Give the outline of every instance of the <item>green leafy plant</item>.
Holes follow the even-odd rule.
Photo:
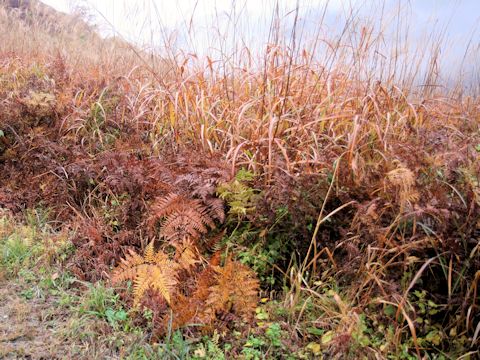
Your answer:
[[[270,342],[273,347],[281,347],[282,345],[281,339],[282,337],[282,332],[280,324],[276,323],[271,323],[265,333]]]
[[[217,192],[220,198],[225,200],[229,208],[229,214],[235,217],[240,218],[255,211],[256,206],[256,202],[259,198],[259,191],[249,186],[249,182],[253,181],[254,175],[250,172],[241,168],[237,173],[234,180],[230,182],[222,184],[217,187]]]
[[[122,309],[119,302],[118,295],[115,294],[113,289],[105,287],[102,283],[98,283],[95,285],[88,284],[88,290],[82,298],[82,302],[80,305],[78,310],[80,315],[92,315],[106,320],[110,325],[115,326],[120,323],[120,324],[126,321],[128,317],[126,311]]]
[[[243,354],[245,360],[258,360],[262,359],[263,349],[263,348],[266,344],[266,341],[264,339],[251,335],[247,340],[244,345],[242,349],[242,356]]]
[[[197,360],[203,359],[216,360],[225,360],[226,358],[224,349],[223,351],[219,344],[219,337],[218,333],[214,333],[211,337],[204,337],[201,342],[194,351],[193,354],[192,359]]]

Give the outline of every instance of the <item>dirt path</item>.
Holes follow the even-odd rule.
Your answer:
[[[44,299],[35,297],[30,300],[26,300],[21,294],[23,290],[15,281],[8,281],[2,280],[0,283],[0,359],[59,359],[64,358],[66,351],[65,345],[62,342],[61,330],[65,327],[65,321],[58,306],[48,297]]]

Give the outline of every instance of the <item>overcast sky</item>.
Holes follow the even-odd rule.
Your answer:
[[[402,29],[408,29],[408,42],[414,50],[422,46],[431,34],[444,34],[441,56],[443,63],[441,67],[448,70],[460,63],[468,46],[471,54],[467,60],[469,69],[477,67],[476,57],[480,52],[480,0],[299,0],[94,0],[41,0],[59,11],[72,12],[78,5],[88,9],[88,13],[104,35],[119,34],[127,40],[146,46],[160,48],[166,42],[172,43],[184,51],[201,54],[209,49],[228,52],[227,45],[235,43],[245,45],[250,49],[261,49],[268,39],[268,32],[276,6],[282,22],[281,26],[285,34],[291,34],[295,17],[295,8],[299,5],[297,37],[307,44],[309,39],[318,36],[318,29],[322,28],[321,37],[330,38],[341,32],[353,11],[357,24],[377,22],[386,35],[383,41],[387,44],[394,43],[395,27],[399,25]]]
[[[232,3],[236,4],[237,15],[241,14],[251,19],[268,21],[264,23],[256,23],[260,26],[268,26],[275,4],[279,4],[282,15],[294,10],[297,4],[297,0],[161,0],[41,0],[45,3],[61,11],[68,12],[79,5],[88,6],[91,10],[91,14],[96,14],[99,23],[108,23],[124,36],[130,39],[150,41],[152,27],[161,26],[172,29],[190,22],[192,18],[195,23],[202,25],[221,15],[227,16],[232,14]],[[480,22],[480,0],[342,0],[298,0],[301,10],[301,14],[305,18],[316,16],[315,10],[322,10],[328,3],[327,21],[342,13],[348,13],[352,7],[358,10],[366,16],[372,16],[371,8],[379,9],[385,2],[388,13],[388,8],[396,10],[399,3],[409,17],[409,22],[414,32],[436,24],[448,26],[448,33],[452,38],[463,39],[468,39],[472,36],[472,32],[476,31],[474,38],[478,42],[480,38],[478,26]],[[108,27],[103,27],[105,32]]]

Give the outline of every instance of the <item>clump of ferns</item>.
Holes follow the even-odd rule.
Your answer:
[[[147,221],[147,227],[151,235],[155,234],[159,226],[158,235],[167,242],[172,244],[180,242],[184,239],[189,239],[197,245],[198,241],[211,230],[216,228],[216,222],[223,223],[225,219],[224,205],[222,200],[214,198],[204,201],[197,199],[191,199],[176,193],[171,193],[166,196],[155,199],[150,210],[150,215]]]
[[[160,327],[164,330],[168,327],[176,328],[192,322],[203,324],[207,327],[212,326],[218,318],[229,314],[246,321],[250,320],[257,304],[258,281],[253,271],[244,265],[229,258],[226,259],[224,266],[220,266],[218,254],[207,262],[198,250],[203,247],[212,248],[212,240],[201,244],[209,232],[216,229],[216,224],[225,222],[224,204],[222,200],[214,197],[206,197],[202,200],[189,198],[182,194],[172,193],[165,196],[156,198],[150,208],[150,215],[147,220],[147,228],[153,238],[157,235],[162,239],[163,249],[154,250],[153,239],[146,248],[143,256],[131,251],[113,272],[111,279],[114,284],[129,280],[133,281],[134,308],[152,301],[145,298],[146,292],[156,294],[154,298],[157,303],[152,306],[163,311]],[[169,247],[174,249],[170,254],[163,251]],[[212,238],[214,242],[218,242],[218,234]]]
[[[217,256],[206,262],[197,251],[192,241],[187,239],[175,244],[175,251],[173,255],[168,255],[162,249],[155,251],[153,241],[146,247],[143,257],[132,250],[113,272],[111,278],[113,285],[128,280],[133,281],[134,308],[139,306],[147,291],[153,291],[157,294],[158,302],[165,302],[167,306],[162,308],[166,311],[162,314],[161,331],[165,331],[169,327],[177,328],[191,323],[202,324],[207,328],[212,328],[216,322],[230,315],[243,321],[251,321],[257,304],[259,283],[253,271],[244,265],[227,257],[223,266],[219,265]]]
[[[181,269],[188,269],[197,262],[196,254],[190,242],[186,241],[182,245],[177,245],[175,256],[171,257],[162,250],[155,251],[153,240],[146,248],[143,256],[131,250],[121,262],[119,266],[113,271],[111,279],[114,284],[129,280],[133,280],[134,307],[138,305],[143,296],[148,289],[152,289],[156,291],[170,304],[172,295],[178,283],[178,274]]]

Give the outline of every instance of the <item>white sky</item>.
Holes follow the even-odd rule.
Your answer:
[[[393,27],[398,21],[407,23],[410,32],[409,43],[420,43],[431,33],[445,33],[445,44],[442,55],[443,67],[448,70],[457,62],[461,61],[467,45],[480,54],[480,0],[40,0],[60,11],[70,12],[77,6],[87,8],[95,23],[99,24],[102,33],[108,35],[116,32],[129,41],[146,46],[159,48],[167,42],[176,44],[181,50],[200,54],[208,48],[228,53],[227,46],[231,44],[245,44],[250,49],[260,49],[267,40],[269,27],[277,3],[285,36],[291,34],[297,1],[300,6],[299,19],[300,37],[306,44],[310,38],[317,36],[318,24],[326,7],[327,11],[322,23],[322,36],[326,38],[341,32],[345,23],[346,14],[350,14],[352,7],[358,16],[356,19],[368,23],[382,19],[382,26],[386,28],[386,33],[391,32],[390,38],[386,37],[385,41],[393,43]],[[399,6],[404,10],[401,17],[395,16]],[[476,66],[473,58],[471,66]],[[380,15],[383,9],[386,15]]]
[[[338,22],[337,16],[349,12],[352,6],[366,17],[379,16],[383,3],[394,13],[399,3],[404,8],[408,8],[406,12],[409,24],[414,33],[433,26],[441,27],[448,25],[448,35],[458,41],[468,41],[472,36],[472,31],[477,31],[473,35],[474,44],[480,42],[479,24],[480,20],[480,0],[76,0],[41,0],[60,11],[69,12],[78,5],[89,8],[89,13],[95,18],[95,22],[102,24],[101,29],[106,34],[111,33],[112,28],[128,40],[148,44],[156,43],[154,37],[160,36],[161,29],[177,30],[189,28],[192,19],[195,26],[195,37],[208,37],[212,32],[212,25],[222,28],[221,20],[234,16],[232,4],[235,4],[237,18],[242,19],[238,25],[236,35],[249,37],[253,39],[258,38],[259,33],[268,31],[275,4],[279,4],[280,14],[293,21],[295,8],[298,1],[300,8],[300,18],[305,22],[307,30],[313,30],[315,21],[320,17],[326,5],[328,10],[324,24],[335,27]],[[237,31],[241,28],[245,31]]]
[[[400,3],[404,7],[410,7],[408,12],[411,16],[411,26],[420,27],[435,23],[442,24],[449,24],[449,32],[454,35],[463,35],[467,37],[474,27],[478,28],[480,21],[480,0],[349,0],[180,0],[40,0],[60,11],[69,12],[78,5],[90,8],[90,13],[96,17],[97,22],[106,22],[114,27],[117,32],[131,39],[146,39],[146,33],[151,33],[151,27],[161,26],[172,29],[185,23],[189,23],[193,17],[195,24],[206,24],[219,14],[227,16],[232,14],[232,4],[236,4],[237,13],[247,14],[250,19],[270,21],[275,4],[279,4],[281,14],[287,14],[295,9],[298,2],[305,15],[312,10],[321,10],[327,5],[329,15],[348,11],[352,6],[364,11],[366,16],[371,9],[379,10],[381,6],[372,7],[372,4],[387,4],[387,8],[396,8]]]

